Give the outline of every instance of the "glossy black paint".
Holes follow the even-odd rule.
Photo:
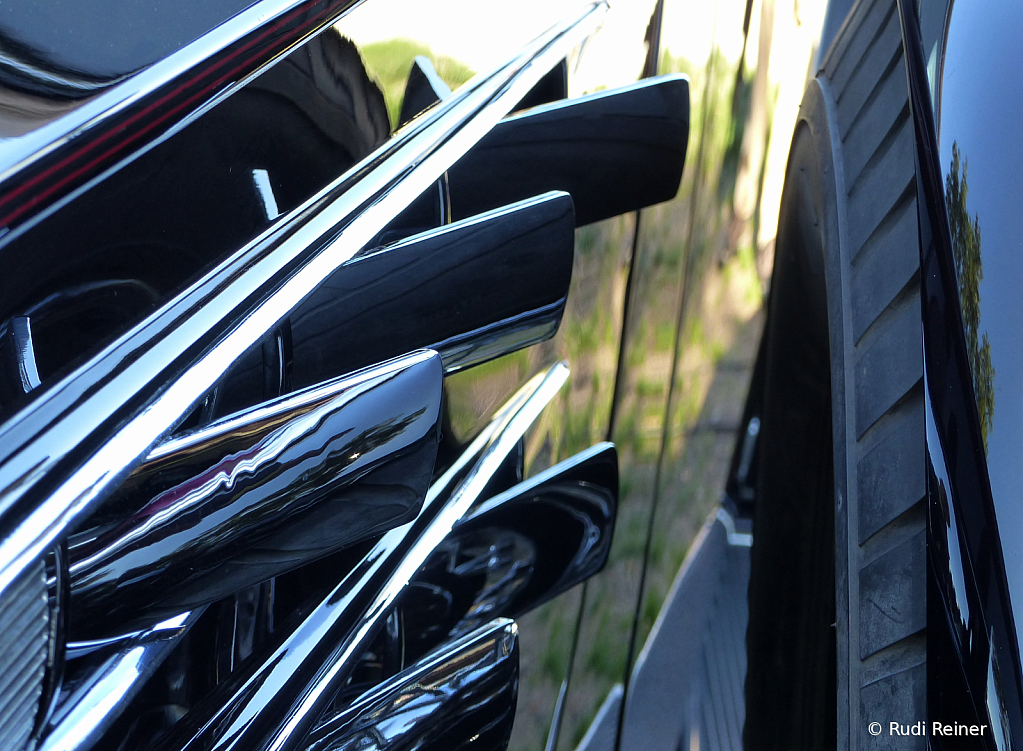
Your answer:
[[[60,382],[38,387],[18,415],[0,427],[0,470],[11,479],[2,492],[3,526],[9,533],[0,546],[0,590],[54,543],[70,523],[116,486],[154,443],[174,428],[244,352],[276,328],[328,275],[355,254],[508,113],[531,87],[593,28],[606,11],[605,3],[590,4],[553,26],[489,74],[476,76],[437,108],[416,121],[339,178],[202,277],[148,319]]]
[[[260,649],[197,707],[187,714],[156,747],[163,751],[178,750],[207,751],[229,749],[239,743],[250,748],[297,749],[354,671],[405,589],[410,578],[478,497],[521,437],[568,377],[567,369],[559,364],[533,378],[500,409],[491,425],[444,475],[432,485],[422,512],[414,521],[385,535],[320,602],[305,613],[301,621]]]
[[[269,23],[236,37],[217,28],[179,52],[184,69],[178,72],[174,66],[167,67],[167,75],[153,78],[158,84],[129,99],[127,106],[104,108],[106,102],[117,103],[128,99],[114,87],[90,109],[103,114],[84,121],[69,148],[44,149],[51,130],[34,123],[18,127],[18,134],[28,131],[30,144],[23,147],[16,142],[10,150],[15,167],[0,177],[0,227],[11,233],[47,211],[105,171],[179,129],[181,121],[232,91],[238,84],[291,49],[296,44],[327,27],[354,5],[356,0],[309,0],[269,8]],[[207,19],[183,32],[169,27],[156,47],[175,47],[224,13],[214,10]],[[7,29],[8,38],[32,36],[31,25],[23,22],[18,30]],[[135,91],[135,82],[131,78],[119,85],[128,91]],[[31,97],[28,110],[43,101]],[[44,34],[53,36],[52,25]]]
[[[470,367],[549,338],[558,328],[570,284],[574,243],[573,200],[565,193],[550,193],[360,253],[333,274],[289,317],[279,353],[269,339],[243,356],[216,389],[214,415],[236,412],[268,398],[267,376],[278,371],[277,363],[287,360],[287,388],[302,388],[424,347],[440,352],[447,373]]]
[[[460,219],[549,190],[562,190],[572,194],[579,226],[669,200],[676,195],[682,174],[688,140],[689,112],[689,86],[685,77],[667,76],[651,81],[538,107],[503,121],[449,172],[453,216]]]
[[[514,622],[499,618],[445,644],[335,713],[328,713],[323,722],[311,732],[305,747],[306,751],[353,751],[370,748],[382,751],[443,750],[503,751],[507,746],[515,713],[519,676],[518,634]]]
[[[112,193],[104,193],[103,182],[58,210],[39,209],[45,221],[35,229],[15,229],[5,240],[25,252],[15,259],[10,286],[0,299],[18,302],[9,312],[37,313],[42,338],[39,362],[49,382],[123,330],[147,316],[184,283],[272,225],[277,216],[295,208],[376,144],[382,131],[376,127],[356,132],[348,141],[329,131],[345,118],[337,110],[316,111],[314,99],[324,92],[307,77],[313,42],[192,124],[205,123],[192,141],[182,138],[192,126],[174,136],[179,149],[163,151],[163,158],[131,174],[132,165],[146,161],[148,153],[109,178]],[[491,294],[490,302],[516,299],[527,308],[525,320],[513,313],[496,321],[485,320],[466,340],[459,330],[445,341],[453,355],[451,371],[512,350],[552,334],[560,319],[564,298],[552,296],[553,308],[522,298],[553,290],[561,282],[564,247],[555,264],[534,246],[530,264],[499,277],[501,266],[477,261],[480,274],[493,273],[490,289],[462,287],[466,299],[474,292]],[[533,607],[599,569],[606,557],[613,521],[598,489],[550,502],[521,532],[536,536],[538,549],[574,555],[570,561],[555,558],[531,574],[527,586],[528,596],[503,604],[521,611]],[[285,319],[249,350],[256,362],[254,400],[242,399],[242,406],[290,390],[306,361],[292,360],[302,332]],[[567,64],[563,59],[517,107],[521,108],[562,98],[567,91]],[[229,380],[208,395],[195,411],[200,424],[232,410],[238,395]],[[524,448],[520,439],[481,497],[521,479]],[[443,180],[438,183],[441,199],[422,212],[426,222],[401,225],[388,240],[447,221]],[[148,725],[149,717],[139,715],[128,744],[148,742],[163,724]],[[572,544],[557,550],[558,537],[547,526],[537,529],[537,519],[571,533]],[[294,144],[296,150],[276,164],[263,161],[275,157],[271,142]],[[233,663],[246,651],[232,648],[229,658],[218,643],[215,660]],[[512,531],[523,525],[495,508],[493,517]],[[113,418],[111,424],[125,424],[126,417],[143,406],[137,401]],[[259,169],[272,189],[270,202],[253,173]],[[396,255],[383,280],[402,277]],[[77,456],[64,458],[73,463],[97,444],[91,440],[80,445]],[[180,372],[179,362],[160,374],[163,384]],[[550,362],[552,349],[530,363],[534,369]],[[184,661],[174,671],[175,678],[192,675]],[[677,142],[668,163],[681,170]],[[437,251],[430,261],[447,261],[456,275],[455,263]],[[198,662],[210,654],[198,648],[187,658]],[[571,228],[571,216],[561,215],[554,224]],[[260,741],[260,728],[246,728],[247,737]],[[237,98],[241,103],[232,121],[228,104]],[[526,500],[506,498],[509,511]],[[677,189],[677,177],[672,186],[660,188],[666,197]],[[242,601],[240,596],[218,604],[228,608]],[[207,634],[188,634],[198,647]],[[574,187],[580,191],[590,188],[581,176]],[[165,721],[177,718],[178,707],[169,709]],[[332,585],[345,572],[328,572]],[[130,362],[137,349],[120,360],[118,367]],[[217,335],[211,335],[200,344],[211,347]],[[133,180],[118,182],[122,173],[133,175]],[[91,521],[113,520],[111,515],[94,517]],[[219,126],[214,112],[226,113]],[[378,260],[398,247],[374,255]],[[14,277],[35,287],[20,287]],[[445,312],[459,320],[451,305]],[[43,206],[52,198],[41,192]],[[602,294],[599,305],[612,298]],[[448,302],[448,292],[436,296]],[[215,618],[211,607],[205,620]],[[53,221],[51,235],[44,229]]]
[[[484,502],[459,521],[413,579],[402,600],[405,652],[415,659],[432,649],[439,640],[460,636],[495,617],[517,618],[602,570],[612,541],[618,501],[618,460],[612,444],[599,444]]]
[[[1006,160],[1006,147],[1017,140],[993,135],[1008,124],[1014,134],[1018,118],[1011,114],[1023,101],[1019,91],[988,90],[986,84],[1004,80],[993,67],[986,76],[969,75],[968,59],[986,66],[1019,53],[1018,41],[993,33],[959,35],[946,28],[944,50],[932,30],[926,42],[935,55],[931,62],[913,5],[901,0],[900,8],[916,141],[920,228],[928,466],[928,553],[932,600],[929,604],[928,653],[936,669],[928,669],[928,697],[933,720],[955,720],[935,714],[942,711],[961,711],[987,719],[993,733],[983,741],[991,747],[1018,744],[1023,736],[1023,699],[1018,640],[1010,596],[1015,578],[1007,575],[1003,543],[1015,538],[1019,524],[1000,513],[994,486],[993,453],[988,461],[968,347],[964,313],[952,227],[964,217],[949,216],[946,160],[962,128],[975,127],[985,135],[965,150],[968,158],[992,157],[999,173],[1019,175]],[[985,21],[1006,24],[998,13],[1008,13],[1021,20],[1020,9],[1014,6],[957,3],[950,24],[979,30]],[[1006,212],[997,202],[969,206],[983,218]],[[1004,272],[996,283],[1013,285],[1012,298],[1019,299],[1014,276]],[[1012,309],[1003,307],[995,316],[1015,321]],[[933,98],[928,74],[941,76]],[[962,127],[943,109],[956,107]],[[1008,220],[1018,225],[1018,210],[1012,208]],[[944,2],[928,10],[943,16]],[[1002,389],[996,399],[1015,398]],[[1013,488],[1012,503],[1018,505],[1018,488]],[[988,435],[992,452],[998,436]],[[1016,372],[1004,374],[1017,384]],[[937,736],[931,742],[945,747]]]
[[[150,314],[190,280],[239,248],[332,181],[386,140],[390,132],[382,95],[368,77],[356,47],[332,28],[298,49],[169,140],[138,156],[87,192],[0,249],[0,321],[12,316],[31,316],[38,372],[44,382]]]
[[[82,98],[164,58],[252,4],[254,0],[219,0],[200,4],[154,3],[137,0],[96,0],[76,4],[74,15],[55,18],[51,8],[44,3],[19,3],[0,7],[0,34],[5,52],[4,64],[0,66],[0,85],[12,90],[54,98]],[[120,41],[111,45],[111,39]]]
[[[418,512],[433,474],[439,436],[442,373],[438,355],[430,353],[386,363],[331,383],[316,386],[221,421],[158,448],[106,504],[106,518],[124,519],[109,530],[85,531],[70,540],[72,640],[97,639],[124,633],[215,601],[411,520]]]
[[[294,383],[298,388],[417,348],[428,347],[441,353],[446,373],[477,364],[550,337],[559,325],[572,274],[574,211],[570,195],[554,192],[413,237],[388,247],[359,254],[327,279],[290,317],[294,346]]]

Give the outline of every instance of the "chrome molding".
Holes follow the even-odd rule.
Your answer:
[[[518,618],[602,570],[611,545],[618,505],[618,455],[611,442],[596,445],[476,505],[455,524],[451,532],[433,552],[413,578],[401,601],[403,654],[408,661],[418,660],[445,640],[458,637],[497,617]]]
[[[521,437],[568,378],[568,368],[561,362],[531,379],[515,394],[453,466],[432,485],[419,517],[413,522],[386,533],[350,574],[289,634],[270,652],[251,660],[204,704],[179,721],[158,748],[179,751],[225,751],[230,748],[283,751],[298,748],[360,659],[407,584],[459,520],[470,510]]]
[[[304,751],[354,751],[368,747],[377,749],[450,748],[467,743],[480,751],[506,748],[514,717],[517,692],[519,659],[517,625],[509,619],[499,618],[439,648],[435,652],[366,693],[351,704],[325,720],[310,735]]]
[[[422,351],[295,393],[222,420],[157,447],[110,500],[131,510],[123,523],[98,537],[88,532],[70,540],[71,607],[75,640],[108,637],[113,623],[119,629],[135,629],[235,593],[414,518],[430,485],[439,439],[443,374],[439,354]]]
[[[123,479],[159,439],[169,431],[245,351],[279,323],[331,273],[380,232],[387,222],[433,183],[515,105],[541,77],[596,27],[608,6],[603,2],[587,6],[533,41],[516,58],[487,75],[477,76],[434,108],[398,132],[395,137],[301,207],[281,217],[270,229],[63,380],[37,388],[38,397],[0,428],[0,537],[0,597],[14,579]]]
[[[203,612],[202,608],[170,618],[140,633],[127,642],[114,654],[104,661],[90,678],[60,700],[40,740],[37,751],[87,751],[128,705],[131,699],[160,665],[173,648]]]
[[[0,405],[13,400],[35,389],[40,383],[33,343],[31,318],[27,316],[17,316],[10,319],[0,327]]]
[[[72,147],[76,139],[88,147],[91,141],[101,144],[113,134],[115,139],[125,140],[125,131],[113,132],[128,114],[156,111],[183,97],[185,110],[181,116],[150,115],[150,120],[167,123],[153,128],[144,118],[138,134],[147,134],[143,140],[131,146],[122,157],[151,147],[179,131],[198,116],[273,65],[294,48],[335,23],[363,0],[260,0],[189,44],[140,72],[106,86],[106,90],[70,109],[59,117],[20,136],[0,140],[0,184],[26,182],[25,175],[37,165]],[[230,59],[232,50],[252,52],[256,60],[243,69],[219,69]],[[191,81],[207,73],[215,77],[205,94],[194,95],[188,88]],[[286,24],[297,25],[298,33],[281,34],[279,29]],[[10,222],[0,220],[0,238],[11,227]],[[10,216],[10,212],[0,203],[0,216]],[[2,61],[10,65],[10,57]]]

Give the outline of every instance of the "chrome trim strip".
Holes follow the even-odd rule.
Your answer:
[[[436,651],[362,695],[349,705],[323,721],[310,735],[304,751],[339,751],[366,747],[382,749],[401,748],[443,748],[445,741],[456,741],[445,734],[479,730],[479,735],[470,745],[484,749],[507,745],[515,712],[519,662],[517,625],[510,619],[497,618],[473,631],[439,647]]]
[[[450,534],[414,576],[412,586],[437,593],[451,604],[442,615],[425,620],[403,600],[404,656],[415,660],[442,641],[475,629],[496,617],[519,618],[602,570],[610,550],[618,507],[619,479],[617,453],[612,443],[600,443],[478,504],[456,522]]]
[[[41,381],[38,373],[33,341],[31,325],[31,319],[26,316],[17,316],[8,321],[9,335],[12,339],[20,384],[26,394],[40,385]]]
[[[159,748],[181,751],[225,751],[230,748],[288,751],[298,748],[334,695],[352,671],[410,580],[463,516],[470,510],[513,448],[568,378],[568,367],[561,362],[532,378],[513,396],[453,466],[432,485],[419,518],[385,534],[363,560],[283,641],[260,661],[256,660],[205,704],[205,711],[193,711],[179,721]]]
[[[168,619],[134,637],[99,667],[91,678],[60,702],[36,751],[88,751],[128,705],[130,701],[202,613],[204,607]]]
[[[271,401],[158,446],[114,496],[134,513],[100,537],[88,532],[79,544],[72,535],[69,548],[73,639],[109,636],[112,623],[119,629],[140,629],[171,615],[216,601],[411,520],[418,512],[432,477],[439,439],[443,374],[440,355],[426,349]]]
[[[541,77],[597,26],[608,6],[603,2],[592,4],[537,38],[510,62],[488,75],[479,75],[427,113],[399,131],[395,137],[301,207],[284,216],[266,232],[58,384],[40,387],[41,395],[0,429],[0,473],[4,486],[1,494],[0,595],[26,566],[39,557],[138,463],[143,455],[187,412],[245,351],[289,314],[317,285],[381,231],[388,221],[432,184],[506,114]]]
[[[103,128],[107,121],[198,69],[208,60],[261,29],[269,28],[282,17],[306,6],[315,6],[318,0],[260,0],[184,47],[137,73],[108,85],[108,90],[53,121],[21,136],[0,140],[0,183],[6,182],[31,165],[85,134]],[[291,48],[272,57],[248,76],[229,83],[183,118],[177,120],[173,129],[164,133],[163,138],[179,130],[198,115],[274,64]],[[341,0],[333,11],[326,15],[318,31],[329,27],[364,0]],[[13,60],[5,56],[2,62],[13,65]],[[101,85],[91,86],[97,90]]]
[[[122,645],[144,633],[147,629],[142,629],[100,639],[67,641],[65,645],[65,660],[75,660],[100,650]]]

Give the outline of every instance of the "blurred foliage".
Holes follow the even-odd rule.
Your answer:
[[[424,56],[430,60],[441,79],[453,90],[470,79],[476,73],[466,65],[450,57],[434,54],[428,46],[414,40],[398,38],[367,44],[360,49],[367,69],[382,89],[392,130],[397,127],[406,82],[414,59],[418,56]]]
[[[625,679],[630,643],[640,650],[689,547],[718,500],[734,437],[725,430],[700,426],[738,423],[760,326],[761,285],[752,250],[722,254],[731,215],[728,180],[734,184],[735,161],[727,156],[743,138],[733,102],[737,67],[715,47],[703,66],[663,51],[659,71],[685,73],[690,77],[691,123],[686,167],[676,199],[640,213],[625,215],[577,229],[571,286],[560,330],[552,340],[446,380],[453,430],[461,443],[478,431],[487,415],[532,373],[561,359],[570,361],[570,386],[562,390],[525,438],[525,473],[528,477],[609,437],[620,455],[620,497],[614,538],[604,572],[556,601],[520,618],[522,674],[512,749],[543,749],[578,623],[576,650],[557,748],[567,750],[577,746],[611,689]],[[371,64],[384,85],[389,108],[396,112],[410,61],[424,49],[398,39],[406,48],[403,66],[392,65],[389,79]],[[631,285],[629,320],[622,321],[626,287]],[[648,565],[646,587],[638,591],[644,560]],[[721,368],[732,361],[741,367]]]
[[[981,251],[981,234],[978,215],[970,217],[967,207],[968,190],[967,175],[968,162],[960,153],[958,144],[954,141],[952,160],[946,180],[946,203],[952,238],[952,246],[958,284],[958,289],[966,336],[968,353],[977,403],[985,452],[988,448],[987,437],[993,421],[994,399],[993,381],[995,373],[991,360],[990,344],[986,333],[979,339],[980,309],[980,283],[983,278]]]

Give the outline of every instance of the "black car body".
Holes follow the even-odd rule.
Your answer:
[[[1003,750],[1023,735],[1023,686],[1011,598],[1023,581],[1015,563],[1017,445],[1015,190],[1019,12],[1011,3],[832,1],[794,140],[763,343],[732,337],[738,317],[755,315],[761,294],[752,254],[728,246],[728,196],[738,150],[742,84],[712,43],[704,66],[667,55],[661,28],[688,20],[714,41],[726,32],[675,1],[650,2],[605,22],[628,62],[602,67],[601,5],[476,13],[451,2],[421,7],[423,32],[383,1],[272,0],[167,6],[129,1],[62,10],[47,2],[0,8],[0,419],[0,727],[6,748],[505,748],[656,748],[747,747],[951,747],[965,741],[955,727],[986,727],[967,742]],[[713,564],[742,571],[753,526],[746,702],[742,701],[744,602],[714,636],[741,645],[714,691],[728,700],[710,709],[680,687],[676,663],[656,661],[706,639],[690,580],[718,581],[700,550],[728,550]],[[699,401],[716,382],[743,379],[756,354],[750,399],[718,411]],[[444,26],[484,40],[477,70],[444,52]],[[729,451],[739,427],[722,512],[704,466]],[[793,363],[807,364],[803,386],[792,389]],[[795,423],[776,418],[793,393]],[[797,481],[779,506],[779,475]]]
[[[657,247],[638,252],[637,209],[673,198],[678,189],[688,141],[688,81],[677,74],[635,83],[656,73],[663,4],[648,4],[636,68],[610,89],[566,100],[583,44],[608,10],[603,4],[581,6],[495,37],[491,69],[478,73],[412,42],[360,48],[346,28],[371,12],[387,20],[385,3],[274,2],[164,6],[95,4],[66,17],[45,3],[2,10],[4,124],[2,290],[3,640],[0,725],[9,748],[335,748],[371,742],[380,747],[504,748],[519,704],[537,704],[523,744],[542,734],[556,745],[562,717],[572,717],[573,745],[594,714],[593,695],[565,692],[575,649],[608,656],[593,689],[605,693],[627,677],[651,498],[647,489],[620,501],[612,422],[627,399],[624,320],[648,306],[630,287]],[[640,533],[602,598],[615,602],[615,621],[577,637],[588,616],[579,584],[604,567],[622,513]],[[669,352],[677,322],[682,278],[677,253],[666,281]],[[519,675],[520,644],[529,641],[524,663],[548,652],[553,666]],[[523,640],[514,621],[539,608],[545,624]],[[655,395],[663,422],[669,389]]]
[[[1014,239],[1017,160],[1011,136],[1020,99],[1005,76],[1019,55],[1020,15],[1014,4],[923,2],[832,4],[819,72],[803,99],[782,211],[769,323],[747,414],[759,416],[763,443],[756,493],[754,536],[746,740],[751,747],[813,746],[834,735],[842,748],[1009,748],[1019,743],[1021,710],[1019,642],[1012,604],[1020,579],[1015,566],[1017,519],[1014,405],[1020,392],[1013,355],[1018,349]],[[778,505],[780,466],[790,468],[801,451],[804,478],[819,465],[826,491],[803,479],[793,506]],[[820,397],[805,390],[794,410],[793,363],[800,361],[824,388]],[[803,554],[834,573],[793,575],[796,585],[778,583]],[[823,428],[828,447],[814,454],[805,437]],[[829,540],[833,520],[835,547],[814,554],[812,540]],[[771,679],[783,689],[766,700],[757,696]],[[789,655],[797,667],[777,669],[779,655]],[[729,494],[738,506],[741,488],[733,476]],[[797,602],[825,594],[826,607]],[[796,658],[794,642],[812,645]]]

